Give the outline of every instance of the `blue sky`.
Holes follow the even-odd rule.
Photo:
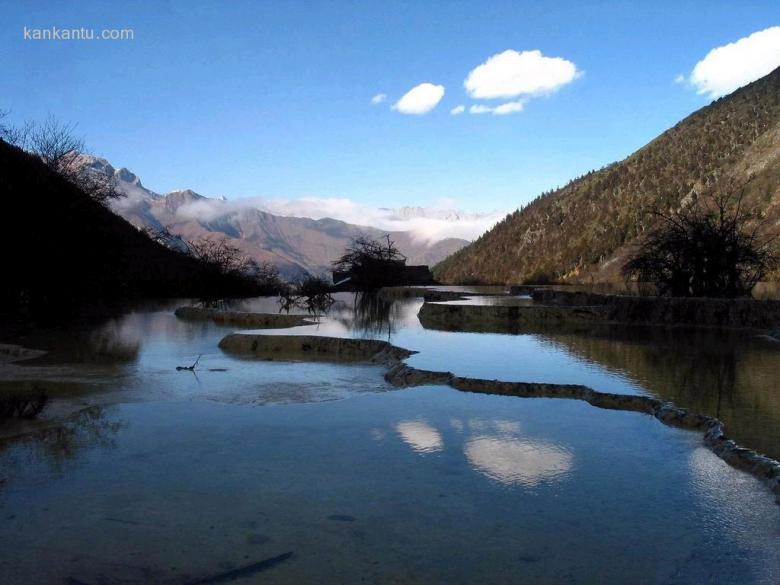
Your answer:
[[[508,210],[586,171],[624,157],[691,112],[712,100],[687,83],[674,83],[675,76],[686,76],[713,49],[780,23],[778,2],[487,2],[291,2],[188,2],[58,3],[2,1],[0,108],[11,110],[13,121],[52,115],[75,123],[93,152],[136,172],[148,187],[160,192],[186,187],[208,195],[281,198],[340,197],[375,206],[433,205],[445,198],[468,210]],[[520,52],[534,50],[572,62],[580,75],[551,94],[523,98],[523,111],[507,115],[450,115],[453,106],[483,103],[493,106],[510,100],[473,100],[463,87],[468,73],[492,56],[509,49]],[[133,41],[24,41],[23,27],[133,28]],[[423,82],[445,86],[442,101],[426,115],[406,115],[390,108],[406,91]],[[371,105],[372,95],[387,94],[385,103]]]

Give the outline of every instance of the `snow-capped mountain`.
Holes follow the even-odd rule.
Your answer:
[[[315,219],[306,217],[279,215],[262,209],[257,201],[231,201],[224,197],[214,198],[206,197],[188,189],[159,194],[145,187],[137,176],[126,168],[116,168],[104,159],[84,155],[82,165],[91,172],[105,173],[114,178],[118,189],[127,196],[112,202],[112,209],[138,228],[165,228],[185,239],[194,239],[215,234],[226,237],[250,256],[261,262],[267,261],[275,264],[284,276],[294,277],[303,273],[326,273],[330,268],[331,262],[339,256],[352,239],[360,236],[381,237],[388,232],[410,264],[434,264],[466,245],[468,241],[462,238],[442,237],[435,241],[422,239],[410,230],[387,230],[369,226],[361,226],[326,217]],[[400,211],[397,220],[423,217],[424,208],[403,208],[410,211]]]
[[[471,213],[456,209],[434,207],[436,208],[413,206],[406,206],[398,208],[380,208],[387,212],[390,218],[397,220],[426,219],[430,219],[453,222],[480,220],[495,215],[491,213]]]

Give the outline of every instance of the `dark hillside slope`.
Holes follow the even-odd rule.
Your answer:
[[[226,295],[246,292],[246,282],[226,278],[207,266],[155,243],[123,219],[117,216],[45,166],[40,160],[0,140],[0,193],[3,220],[0,229],[0,246],[3,251],[2,273],[0,277],[0,314],[36,317],[52,316],[65,311],[133,298],[148,297],[218,294]]]
[[[539,197],[526,207],[511,214],[472,244],[449,257],[434,268],[436,279],[449,283],[517,283],[529,279],[550,278],[567,281],[613,281],[619,279],[619,269],[630,250],[632,242],[653,224],[652,209],[670,210],[677,208],[685,197],[700,191],[713,176],[731,176],[741,184],[747,184],[747,203],[758,206],[772,222],[780,220],[780,68],[767,76],[697,111],[624,160],[579,178],[562,188]]]

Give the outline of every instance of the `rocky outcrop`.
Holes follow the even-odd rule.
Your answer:
[[[227,352],[247,355],[261,359],[272,360],[350,362],[370,362],[388,364],[395,364],[415,353],[380,340],[317,336],[277,335],[254,335],[232,334],[222,339],[219,344],[220,349]]]
[[[684,325],[760,329],[777,328],[780,323],[780,300],[697,298],[649,297],[619,295],[609,295],[592,293],[546,289],[537,289],[532,292],[533,301],[546,305],[574,309],[587,309],[597,311],[608,321],[623,323],[675,325]]]
[[[175,314],[178,318],[189,320],[208,320],[218,324],[260,329],[271,328],[288,328],[297,326],[314,324],[302,315],[253,313],[234,311],[224,311],[220,310],[187,306],[176,309]]]

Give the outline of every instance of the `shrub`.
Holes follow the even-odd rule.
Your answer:
[[[521,284],[526,285],[547,285],[556,283],[556,279],[551,275],[547,272],[540,269],[537,269],[529,276],[523,280]]]

